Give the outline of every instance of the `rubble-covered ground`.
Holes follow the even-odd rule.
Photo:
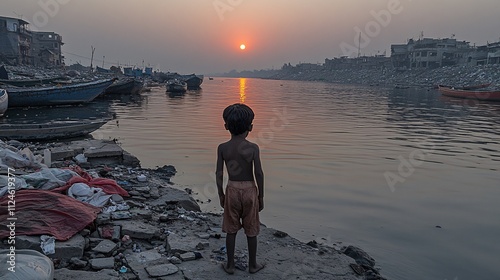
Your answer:
[[[55,253],[48,254],[55,266],[55,280],[86,279],[217,279],[383,279],[373,259],[360,249],[352,246],[344,247],[340,244],[321,244],[315,241],[303,243],[285,233],[262,225],[258,247],[258,261],[267,264],[264,269],[255,274],[249,274],[246,239],[243,232],[238,233],[236,251],[236,271],[234,276],[227,275],[220,265],[226,261],[225,235],[221,230],[222,217],[218,214],[200,212],[200,207],[190,195],[191,191],[171,183],[170,178],[177,172],[173,166],[165,166],[154,169],[143,169],[133,157],[112,141],[82,140],[68,143],[27,144],[15,141],[0,144],[0,154],[3,147],[15,152],[27,148],[33,153],[32,160],[40,160],[47,148],[51,151],[51,166],[61,168],[78,165],[93,177],[111,179],[128,192],[129,196],[112,195],[111,202],[103,207],[94,222],[66,241],[55,241]],[[40,236],[16,236],[16,250],[27,249],[41,251]],[[26,168],[16,168],[17,174],[28,174],[35,171],[33,165]],[[0,245],[0,249],[9,247],[5,238]]]
[[[325,70],[307,71],[301,72],[283,71],[271,77],[271,79],[288,80],[321,81],[336,83],[351,84],[363,84],[368,85],[393,86],[428,87],[433,87],[440,85],[463,86],[490,83],[495,87],[500,87],[500,64],[493,65],[469,66],[451,66],[428,70],[408,70],[384,69],[365,69]]]

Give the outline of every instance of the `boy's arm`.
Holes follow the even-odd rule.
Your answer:
[[[254,157],[254,172],[258,189],[259,197],[259,211],[263,210],[264,206],[263,198],[264,196],[264,174],[262,168],[260,157],[260,151],[258,145],[255,144],[256,150],[255,148]]]
[[[216,175],[216,183],[221,207],[224,208],[224,201],[223,182],[223,168],[224,162],[222,154],[222,150],[221,145],[219,145],[217,151]]]

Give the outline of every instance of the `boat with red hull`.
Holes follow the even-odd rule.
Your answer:
[[[476,89],[472,89],[456,88],[444,86],[437,86],[442,95],[452,97],[468,99],[473,99],[489,101],[500,101],[500,90],[496,90]]]

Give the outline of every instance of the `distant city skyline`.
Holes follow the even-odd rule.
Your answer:
[[[80,63],[90,66],[91,46],[95,47],[94,65],[109,67],[113,65],[150,66],[156,69],[186,73],[210,73],[262,69],[278,69],[285,63],[323,63],[325,58],[331,58],[345,55],[356,56],[359,51],[363,55],[390,54],[390,44],[405,44],[409,38],[418,39],[423,31],[424,37],[439,38],[453,37],[477,45],[482,45],[500,40],[500,22],[497,14],[500,9],[500,0],[467,1],[463,0],[414,1],[410,0],[355,0],[351,1],[331,0],[277,0],[273,1],[253,0],[168,1],[156,0],[141,1],[53,0],[30,1],[26,0],[2,0],[2,16],[21,18],[29,22],[32,30],[52,31],[61,35],[65,44],[62,48],[66,64]]]

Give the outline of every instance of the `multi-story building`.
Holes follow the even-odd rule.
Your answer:
[[[404,45],[391,45],[391,57],[394,67],[401,67],[405,66],[411,69],[432,68],[462,64],[467,60],[468,56],[473,50],[468,42],[464,41],[458,41],[453,38],[438,39],[430,38],[421,38],[423,39],[416,40],[410,39],[406,45],[406,52],[404,49]]]
[[[31,51],[32,39],[32,35],[29,29],[29,23],[21,19],[0,16],[0,61],[10,64],[33,64],[33,57]]]
[[[62,53],[61,48],[64,43],[62,42],[62,38],[59,34],[52,32],[48,32],[32,31],[33,40],[32,47],[32,52],[34,59],[33,65],[37,66],[58,65],[63,64],[63,57]]]
[[[29,26],[29,22],[18,18],[0,17],[0,61],[11,65],[20,64],[43,66],[54,66],[63,64],[63,59],[61,47],[63,45],[62,38],[59,34],[52,32],[30,31]]]

